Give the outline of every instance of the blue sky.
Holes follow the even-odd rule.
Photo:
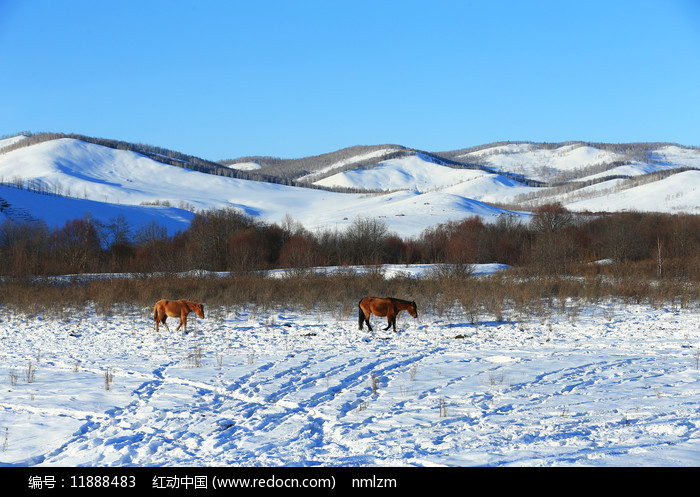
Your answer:
[[[0,0],[0,137],[22,131],[75,133],[160,146],[212,160],[257,155],[291,158],[320,154],[349,146],[391,143],[438,152],[505,140],[556,142],[570,140],[610,142],[667,141],[700,147],[700,0],[570,1],[331,1],[190,1]]]

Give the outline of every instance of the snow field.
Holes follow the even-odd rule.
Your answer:
[[[397,323],[400,333],[357,331],[357,317],[281,309],[264,313],[254,309],[208,309],[206,319],[188,320],[189,333],[154,332],[149,309],[136,309],[104,319],[91,309],[60,319],[42,316],[11,316],[4,312],[0,326],[0,367],[3,395],[0,404],[0,432],[4,440],[0,465],[83,466],[571,466],[694,466],[700,461],[700,368],[698,364],[697,309],[656,308],[612,302],[582,307],[577,312],[494,321],[486,317],[477,325],[467,321],[460,309],[438,316],[419,312],[417,321],[402,312]]]

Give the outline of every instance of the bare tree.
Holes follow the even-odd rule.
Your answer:
[[[573,221],[573,217],[572,213],[563,207],[561,203],[557,202],[556,203],[546,204],[540,207],[534,211],[534,215],[532,221],[532,226],[535,231],[542,233],[553,233],[571,225]]]
[[[376,218],[358,216],[351,224],[346,233],[346,240],[349,245],[349,248],[355,262],[359,264],[375,264],[380,263],[384,254],[386,247],[385,243],[389,235],[389,230],[386,223]]]

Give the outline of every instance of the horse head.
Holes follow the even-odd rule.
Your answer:
[[[412,301],[407,310],[410,315],[415,318],[417,318],[418,314],[417,311],[417,307],[415,301]]]
[[[194,306],[194,311],[196,315],[203,319],[204,319],[204,308],[203,304],[199,303],[195,303]]]

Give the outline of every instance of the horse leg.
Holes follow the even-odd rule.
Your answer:
[[[373,329],[371,325],[370,324],[370,318],[372,314],[371,310],[368,309],[365,313],[365,321],[370,332],[373,332]]]
[[[364,319],[368,329],[371,332],[373,332],[373,329],[371,325],[370,326],[369,316],[372,314],[368,313],[364,313]]]
[[[366,324],[369,331],[373,333],[373,329],[371,325],[370,324],[369,318],[367,316],[363,315],[361,319],[363,319]],[[362,329],[362,320],[360,323],[360,329]]]
[[[394,327],[394,331],[396,331],[395,324],[396,317],[396,313],[389,311],[388,310],[387,315],[387,320],[388,324],[386,328],[384,328],[384,331],[387,331],[392,325],[392,323]]]
[[[169,333],[169,329],[166,323],[167,315],[168,314],[165,314],[161,317],[157,312],[155,316],[154,316],[156,332],[159,332],[159,324],[160,326],[161,322]]]

